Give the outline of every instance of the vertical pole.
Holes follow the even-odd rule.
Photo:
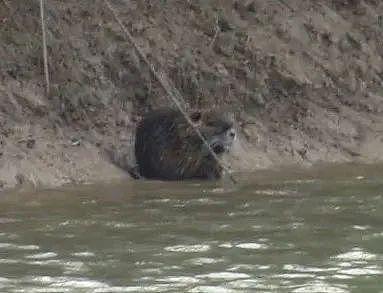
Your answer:
[[[40,5],[41,21],[43,50],[44,69],[46,88],[46,93],[48,96],[50,89],[49,71],[48,68],[48,55],[47,51],[46,34],[45,22],[44,7],[44,0],[40,0]]]

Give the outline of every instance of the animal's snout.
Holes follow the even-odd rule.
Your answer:
[[[230,129],[228,134],[230,138],[231,137],[233,140],[235,138],[236,134],[235,130],[234,129]]]
[[[211,147],[215,154],[220,154],[224,152],[225,151],[225,147],[221,142],[217,142],[215,143],[214,143]]]

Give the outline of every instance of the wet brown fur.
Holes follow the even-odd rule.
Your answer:
[[[221,177],[222,170],[220,166],[208,151],[200,138],[181,113],[172,109],[162,109],[153,111],[146,115],[137,128],[135,150],[136,158],[140,175],[144,177],[149,178],[168,180],[178,180],[195,178],[206,179],[212,179]],[[203,136],[208,140],[215,135],[222,133],[232,127],[232,122],[221,113],[210,111],[208,112],[196,112],[189,117],[195,122]]]

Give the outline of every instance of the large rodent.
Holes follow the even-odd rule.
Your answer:
[[[201,179],[217,179],[221,177],[222,173],[222,168],[209,151],[196,132],[179,111],[168,108],[153,111],[147,114],[139,124],[136,131],[135,154],[138,167],[138,171],[141,176],[146,178],[166,180],[179,180],[196,178]],[[233,120],[223,113],[215,111],[208,111],[206,112],[195,112],[190,114],[190,118],[197,127],[215,153],[219,157],[224,153],[229,151],[236,135],[233,125]]]

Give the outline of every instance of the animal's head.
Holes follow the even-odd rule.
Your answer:
[[[226,152],[229,152],[236,137],[236,132],[234,126],[234,120],[232,116],[228,114],[222,112],[216,111],[195,111],[189,116],[193,122],[198,128],[205,139],[215,154],[220,155]],[[202,148],[204,154],[209,155],[209,150],[203,146]]]

